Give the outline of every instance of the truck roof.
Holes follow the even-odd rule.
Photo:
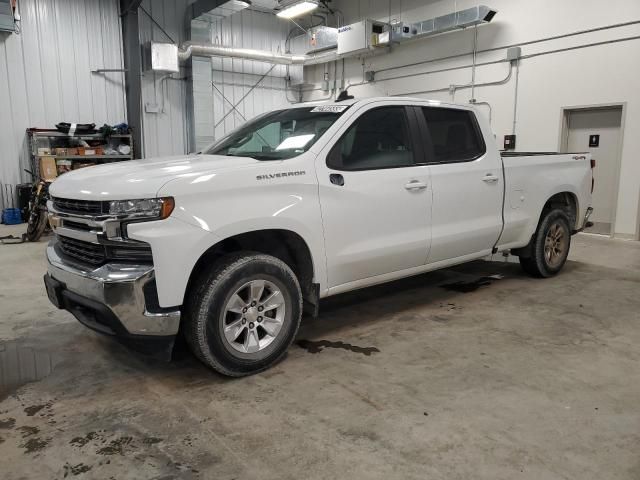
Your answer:
[[[289,108],[300,108],[312,106],[328,106],[332,105],[341,106],[350,106],[356,104],[366,104],[380,101],[401,100],[411,102],[415,101],[426,102],[436,105],[443,105],[461,108],[468,108],[470,105],[463,105],[422,98],[417,97],[399,96],[377,96],[375,97],[365,97],[357,98],[341,101],[335,101],[335,99],[314,101],[292,104]]]

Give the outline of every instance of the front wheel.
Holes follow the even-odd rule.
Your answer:
[[[571,232],[567,215],[563,210],[555,209],[546,213],[541,220],[536,231],[533,236],[530,243],[524,250],[519,259],[521,265],[526,272],[533,276],[546,278],[556,275],[563,267],[567,259],[571,242]]]
[[[224,375],[238,377],[252,374],[267,369],[281,359],[294,339],[300,323],[302,311],[302,295],[298,280],[288,265],[273,256],[249,252],[243,252],[226,256],[218,261],[210,272],[200,278],[186,301],[184,331],[186,340],[194,354],[205,364]]]

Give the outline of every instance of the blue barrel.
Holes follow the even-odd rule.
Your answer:
[[[2,220],[4,224],[11,225],[19,224],[23,223],[20,209],[16,208],[6,208],[3,212],[2,216]]]

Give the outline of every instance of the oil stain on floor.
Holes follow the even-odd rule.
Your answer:
[[[491,285],[493,281],[502,279],[504,277],[501,275],[493,275],[481,277],[475,280],[467,282],[463,281],[459,281],[447,284],[439,285],[439,287],[447,290],[462,293],[469,293],[473,292],[477,290],[481,287]]]
[[[327,348],[341,349],[365,355],[366,356],[370,356],[374,353],[380,353],[379,349],[375,347],[362,347],[339,341],[334,342],[325,340],[314,341],[306,340],[298,340],[297,345],[311,353],[318,353]]]

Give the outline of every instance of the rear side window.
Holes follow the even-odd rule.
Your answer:
[[[423,107],[422,110],[430,133],[434,154],[434,161],[440,163],[446,163],[470,161],[475,159],[485,153],[485,145],[474,115],[471,111],[441,108]]]
[[[327,167],[338,170],[368,170],[409,166],[414,164],[414,159],[405,107],[381,107],[366,112],[357,119],[332,149],[327,159]]]

